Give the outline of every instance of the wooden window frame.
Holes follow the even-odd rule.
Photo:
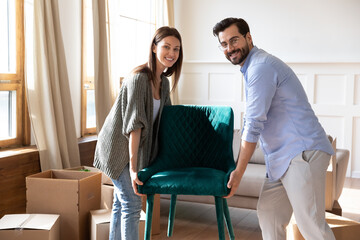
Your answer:
[[[85,0],[82,0],[81,5],[82,3],[82,19],[81,38],[82,44],[81,51],[82,55],[81,64],[82,68],[81,73],[81,136],[83,137],[87,135],[97,134],[96,133],[96,127],[92,128],[88,128],[86,127],[87,109],[87,90],[94,90],[94,79],[93,77],[89,77],[88,78],[86,70],[87,64],[86,58],[87,60],[86,49],[87,44],[85,39],[86,33],[86,15]]]
[[[16,73],[0,73],[0,91],[16,91],[16,134],[15,138],[0,140],[0,148],[30,145],[30,124],[28,111],[27,107],[25,86],[24,67],[24,51],[25,47],[24,40],[24,0],[16,0],[15,4],[16,18]]]

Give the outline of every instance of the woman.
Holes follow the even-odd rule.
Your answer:
[[[137,176],[137,172],[148,165],[156,155],[158,146],[157,139],[159,124],[162,110],[165,105],[171,105],[169,81],[167,77],[174,74],[173,90],[176,86],[180,75],[183,58],[181,36],[175,28],[161,27],[156,31],[152,40],[148,62],[134,69],[131,77],[124,82],[117,99],[105,121],[99,134],[95,153],[94,166],[101,170],[112,179],[114,186],[114,200],[110,225],[110,239],[138,240],[138,226],[142,204],[140,195],[137,190],[137,185],[142,185]]]

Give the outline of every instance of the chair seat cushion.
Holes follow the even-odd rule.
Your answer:
[[[140,192],[145,194],[152,193],[165,194],[188,195],[202,195],[225,196],[228,194],[229,190],[226,186],[228,177],[226,173],[220,170],[210,168],[196,167],[186,168],[173,169],[156,173],[144,183],[144,185],[139,188]]]

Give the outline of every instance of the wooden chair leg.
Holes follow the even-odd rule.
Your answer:
[[[147,195],[146,210],[146,221],[145,228],[144,239],[146,240],[150,240],[151,238],[151,233],[152,221],[152,217],[154,201],[154,194],[149,194]]]
[[[167,236],[170,237],[171,237],[173,233],[173,228],[175,215],[176,209],[176,205],[177,195],[174,194],[172,195],[171,196],[170,208],[169,213],[168,227]]]
[[[224,222],[224,217],[223,202],[222,197],[219,197],[215,196],[216,213],[217,217],[218,228],[219,240],[225,240]]]
[[[223,207],[225,219],[226,224],[230,240],[236,239],[235,238],[235,237],[232,225],[229,211],[227,203],[227,201],[224,197],[222,200],[223,200]]]

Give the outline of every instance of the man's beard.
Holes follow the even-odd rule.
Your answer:
[[[235,50],[227,54],[226,57],[233,65],[237,65],[242,63],[246,58],[248,55],[250,51],[249,52],[249,47],[247,43],[246,46],[242,48],[235,49]],[[240,58],[238,59],[234,58],[236,59],[230,60],[232,59],[228,56],[234,53],[237,53],[235,52],[240,52],[241,54]]]

